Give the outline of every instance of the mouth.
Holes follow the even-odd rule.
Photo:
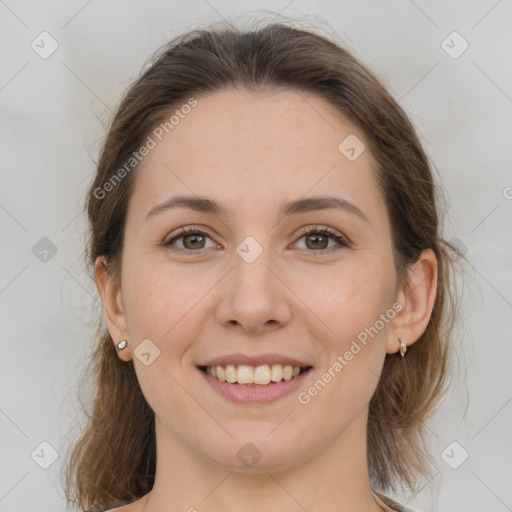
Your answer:
[[[289,381],[297,378],[313,368],[310,366],[297,366],[277,364],[264,364],[256,366],[228,364],[226,365],[198,366],[199,369],[211,377],[219,381],[235,385],[239,385],[248,387],[265,386],[272,386],[284,381]]]

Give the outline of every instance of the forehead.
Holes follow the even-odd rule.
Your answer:
[[[364,147],[364,136],[356,126],[341,117],[330,104],[318,96],[300,91],[282,90],[270,93],[260,93],[232,89],[195,97],[196,106],[181,110],[178,105],[169,115],[177,111],[172,124],[164,125],[150,135],[155,143],[137,171],[137,179],[132,201],[148,208],[172,195],[191,194],[212,196],[236,210],[263,208],[267,211],[284,199],[296,199],[304,196],[339,192],[347,200],[357,202],[364,208],[379,199],[373,175],[371,154]],[[345,141],[359,153],[356,159],[347,157]]]

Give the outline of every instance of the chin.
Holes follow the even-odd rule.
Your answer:
[[[292,433],[288,431],[284,431],[278,435],[274,430],[260,427],[258,428],[246,428],[233,439],[227,435],[217,439],[209,438],[203,446],[202,453],[207,455],[218,466],[230,471],[253,473],[264,473],[270,471],[284,471],[296,465],[300,459],[307,460],[307,449],[304,444],[304,438],[298,432]],[[200,446],[201,442],[195,442],[193,446]],[[275,430],[276,423],[272,426]]]

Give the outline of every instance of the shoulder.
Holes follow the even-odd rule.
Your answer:
[[[130,503],[130,504],[112,508],[104,508],[97,512],[137,512],[139,509],[134,506],[134,503]]]
[[[135,509],[133,508],[133,504],[123,505],[117,506],[111,503],[106,504],[97,505],[86,512],[135,512]]]
[[[147,495],[135,501],[129,503],[123,502],[112,502],[100,505],[96,508],[90,510],[87,512],[140,512],[142,509],[145,501],[147,501]]]
[[[376,495],[386,506],[390,507],[393,511],[400,512],[420,512],[419,510],[403,505],[384,495],[374,491],[374,495]]]

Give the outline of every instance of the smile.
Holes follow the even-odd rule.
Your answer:
[[[230,364],[226,365],[203,366],[201,368],[206,374],[223,382],[249,386],[264,386],[274,384],[283,381],[288,381],[296,378],[310,368],[297,366],[277,364],[266,364],[254,366],[240,364],[240,365]]]

